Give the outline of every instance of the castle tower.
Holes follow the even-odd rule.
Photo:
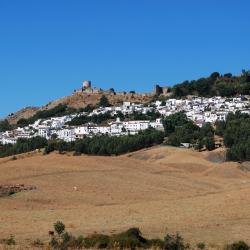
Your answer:
[[[157,83],[154,87],[154,91],[152,92],[156,95],[158,95],[162,94],[162,87],[160,87]]]
[[[83,83],[83,89],[87,89],[91,88],[91,81],[87,80],[84,80]]]

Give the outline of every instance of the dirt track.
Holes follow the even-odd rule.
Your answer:
[[[138,227],[148,236],[157,236],[161,237],[167,232],[179,232],[190,242],[204,241],[210,244],[223,244],[229,241],[242,239],[250,242],[250,173],[240,170],[238,163],[216,163],[207,160],[210,155],[194,152],[189,150],[164,147],[157,147],[118,157],[94,157],[86,156],[76,157],[68,155],[51,154],[47,156],[36,154],[24,157],[15,161],[11,160],[0,159],[0,184],[22,184],[36,186],[36,190],[21,192],[10,197],[0,199],[0,234],[3,239],[13,233],[18,241],[25,242],[38,238],[47,239],[47,234],[55,221],[62,220],[71,232],[84,235],[95,232],[103,232],[107,233],[120,231],[134,226]],[[77,192],[73,188],[77,186]]]

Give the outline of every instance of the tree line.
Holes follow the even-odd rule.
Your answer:
[[[228,148],[227,153],[227,159],[235,161],[250,161],[250,115],[242,113],[238,111],[234,114],[230,112],[227,117],[225,122],[221,121],[216,123],[216,134],[223,137],[225,146]]]
[[[105,135],[90,137],[82,139],[77,140],[73,142],[66,142],[62,140],[47,140],[44,138],[38,137],[34,137],[30,139],[18,139],[16,144],[12,145],[10,144],[4,145],[0,145],[0,157],[4,157],[23,153],[32,151],[38,149],[45,148],[44,152],[47,154],[54,151],[58,151],[61,153],[66,151],[75,152],[75,155],[85,154],[92,155],[100,155],[105,156],[118,155],[126,153],[131,152],[144,148],[150,147],[154,145],[161,144],[164,139],[164,133],[160,131],[153,129],[147,129],[149,130],[142,131],[135,135],[128,135],[117,137],[112,137]]]
[[[234,76],[230,73],[225,74],[221,75],[217,72],[212,73],[209,77],[204,77],[197,80],[187,81],[187,80],[183,82],[172,87],[171,91],[174,97],[179,98],[184,97],[188,95],[193,95],[207,97],[217,96],[230,97],[237,95],[250,95],[250,71],[243,70],[241,76]]]
[[[100,155],[105,156],[118,155],[126,153],[131,152],[144,148],[150,147],[154,145],[161,144],[164,139],[164,133],[160,131],[153,129],[146,129],[148,130],[142,131],[135,135],[126,135],[117,137],[105,135],[95,136],[91,138],[90,137],[72,142],[67,143],[67,142],[59,140],[51,140],[45,148],[45,153],[49,153],[56,150],[60,152],[69,151],[74,151],[76,155],[84,154],[93,155]]]
[[[201,250],[210,248],[208,247],[205,242],[199,241],[191,244],[184,239],[179,233],[171,234],[169,233],[165,234],[164,238],[148,238],[143,235],[139,228],[135,227],[129,228],[128,230],[118,233],[108,234],[94,233],[86,236],[80,235],[74,235],[68,231],[65,225],[61,220],[54,223],[53,228],[49,233],[50,236],[49,241],[45,241],[37,239],[31,243],[32,247],[45,249],[44,248],[63,250],[78,249],[121,249],[119,250],[128,249],[148,249],[171,250],[181,250],[192,249]],[[235,242],[227,244],[222,248],[226,250],[249,250],[250,246],[244,241],[235,241]],[[3,244],[7,246],[13,246],[17,244],[15,238],[12,234],[8,239],[0,239],[0,244]]]
[[[194,147],[199,150],[205,147],[208,150],[212,150],[215,148],[214,137],[214,130],[211,124],[209,123],[204,124],[201,128],[193,123],[192,121],[188,119],[184,112],[179,112],[166,117],[163,121],[164,128],[165,132],[165,136],[167,137],[166,144],[174,146],[181,146],[181,143],[190,143]]]
[[[29,139],[25,139],[21,138],[18,139],[16,144],[12,145],[13,144],[9,144],[1,145],[0,143],[0,157],[5,157],[19,154],[29,152],[34,150],[44,148],[46,145],[47,147],[48,142],[46,139],[38,136],[39,137],[33,137]]]

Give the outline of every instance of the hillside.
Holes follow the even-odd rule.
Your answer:
[[[16,124],[18,120],[22,118],[26,118],[26,119],[34,115],[37,111],[42,110],[50,109],[58,105],[59,104],[66,104],[68,107],[77,109],[85,107],[88,105],[96,105],[99,101],[103,93],[92,93],[74,92],[72,95],[63,97],[59,99],[49,103],[42,107],[38,108],[32,107],[28,107],[21,110],[15,113],[8,117],[8,121],[12,124]],[[136,94],[126,93],[127,94],[120,93],[115,94],[117,95],[105,93],[107,94],[103,94],[109,99],[110,104],[114,105],[123,103],[125,101],[142,103],[146,103],[150,101],[154,95],[150,94]]]
[[[247,167],[233,162],[221,163],[215,163],[213,155],[222,156],[223,152],[214,150],[212,157],[209,152],[199,153],[191,150],[168,147],[155,147],[118,157],[74,156],[70,154],[61,155],[54,153],[44,156],[39,153],[32,153],[18,156],[18,159],[14,161],[8,158],[0,159],[0,184],[23,184],[36,187],[36,189],[18,193],[6,198],[0,198],[1,213],[0,218],[1,223],[0,232],[2,239],[14,233],[17,241],[26,244],[37,238],[44,240],[48,238],[48,232],[55,221],[62,220],[66,225],[71,233],[87,235],[94,232],[110,233],[125,230],[131,227],[138,227],[149,236],[162,236],[167,232],[173,233],[177,231],[192,243],[203,241],[211,245],[222,245],[227,242],[241,239],[250,242],[249,213],[250,205],[250,174]]]
[[[35,114],[39,110],[51,109],[59,104],[66,104],[69,108],[73,108],[77,109],[86,107],[88,105],[96,105],[99,101],[102,95],[105,95],[109,100],[110,104],[115,105],[123,103],[125,101],[141,103],[145,103],[149,102],[156,96],[163,95],[163,99],[168,96],[172,96],[176,98],[181,98],[194,95],[206,97],[216,96],[217,95],[225,97],[230,97],[240,95],[250,95],[250,71],[242,70],[242,73],[238,76],[234,76],[230,73],[222,75],[217,72],[212,73],[210,76],[190,81],[187,80],[181,83],[175,85],[170,88],[168,87],[162,87],[158,85],[155,85],[153,92],[141,94],[137,93],[129,93],[123,92],[114,94],[113,91],[95,91],[96,88],[91,88],[91,81],[84,81],[90,84],[85,90],[83,86],[82,91],[76,91],[70,95],[61,98],[47,104],[42,107],[28,107],[10,115],[8,118],[9,124],[16,124],[19,119],[28,118]]]

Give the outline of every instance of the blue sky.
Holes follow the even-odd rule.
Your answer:
[[[80,86],[83,79],[90,79],[94,85],[104,88],[112,87],[116,90],[134,90],[142,92],[150,91],[155,83],[170,85],[186,80],[208,75],[213,71],[238,73],[243,69],[250,69],[250,0],[244,0],[74,0],[0,0],[0,118],[23,107],[42,105],[59,97],[67,95]]]

